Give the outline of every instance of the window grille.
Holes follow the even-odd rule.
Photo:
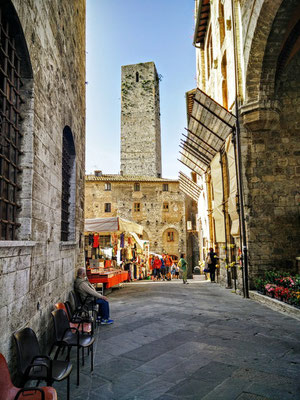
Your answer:
[[[163,191],[168,191],[169,190],[168,185],[169,184],[163,184]]]
[[[134,186],[134,191],[140,191],[140,183],[135,183]]]
[[[22,134],[19,127],[20,119],[20,105],[23,101],[20,95],[20,89],[22,85],[20,74],[20,66],[21,60],[16,52],[15,43],[14,39],[10,36],[10,27],[3,14],[0,8],[0,18],[1,22],[0,29],[0,240],[16,240],[17,227],[21,225],[17,221],[17,211],[20,207],[17,198],[17,191],[21,189],[18,183],[18,175],[21,171],[19,164],[19,159],[21,152],[21,146]]]
[[[106,182],[105,185],[105,191],[111,191],[111,183],[110,182]]]
[[[62,207],[61,230],[61,241],[68,241],[69,233],[69,228],[70,206],[70,186],[71,176],[72,160],[68,141],[66,135],[63,135],[63,146],[62,169]]]
[[[163,210],[165,211],[169,211],[169,203],[168,202],[164,202],[163,205]]]
[[[105,203],[105,212],[111,212],[111,203]]]
[[[140,212],[140,203],[134,203],[134,212]]]
[[[170,231],[167,233],[167,241],[169,242],[173,242],[174,240],[174,232]]]

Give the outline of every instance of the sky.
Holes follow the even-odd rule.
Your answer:
[[[86,173],[90,174],[97,170],[102,170],[103,174],[118,174],[120,169],[121,66],[152,61],[156,64],[158,74],[162,75],[160,86],[161,136],[162,150],[162,177],[176,179],[180,170],[188,172],[187,168],[178,161],[180,139],[187,125],[185,93],[196,86],[195,49],[192,44],[194,28],[194,0],[87,0],[86,52],[87,74],[86,78],[87,100],[86,127]]]

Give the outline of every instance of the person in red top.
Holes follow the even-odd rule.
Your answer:
[[[153,268],[154,280],[156,280],[160,279],[160,273],[161,263],[162,265],[161,261],[158,256],[155,256],[155,258],[153,264]]]
[[[166,272],[166,276],[167,280],[171,280],[171,268],[173,261],[172,263],[172,258],[167,254],[166,253],[165,258]]]

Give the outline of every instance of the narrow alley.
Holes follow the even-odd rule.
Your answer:
[[[215,284],[209,282],[189,281],[190,285],[184,285],[179,281],[126,284],[122,289],[113,291],[109,296],[114,324],[109,326],[100,326],[96,332],[95,366],[94,373],[90,373],[88,359],[81,373],[81,383],[79,387],[75,387],[76,370],[72,372],[71,398],[79,400],[122,400],[173,400],[177,399],[234,400],[287,400],[300,398],[300,386],[299,382],[300,370],[300,321],[271,310],[252,300],[247,300]],[[64,382],[56,386],[59,398],[64,398],[66,386]]]

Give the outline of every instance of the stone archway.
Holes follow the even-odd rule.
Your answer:
[[[174,255],[179,256],[179,233],[176,228],[172,227],[174,226],[170,226],[164,230],[162,234],[162,244],[163,252],[165,252],[171,255]]]
[[[252,278],[270,268],[295,272],[295,258],[298,254],[296,243],[300,235],[298,219],[299,211],[299,179],[300,149],[299,145],[300,119],[297,109],[300,103],[300,76],[299,29],[297,23],[299,19],[300,9],[298,0],[289,0],[271,2],[264,1],[252,42],[246,76],[247,96],[248,103],[242,107],[243,125],[248,131],[243,134],[244,148],[243,159],[247,189],[246,209],[250,262],[250,274]],[[265,15],[266,10],[270,12],[269,16]],[[263,19],[264,27],[260,25]]]

